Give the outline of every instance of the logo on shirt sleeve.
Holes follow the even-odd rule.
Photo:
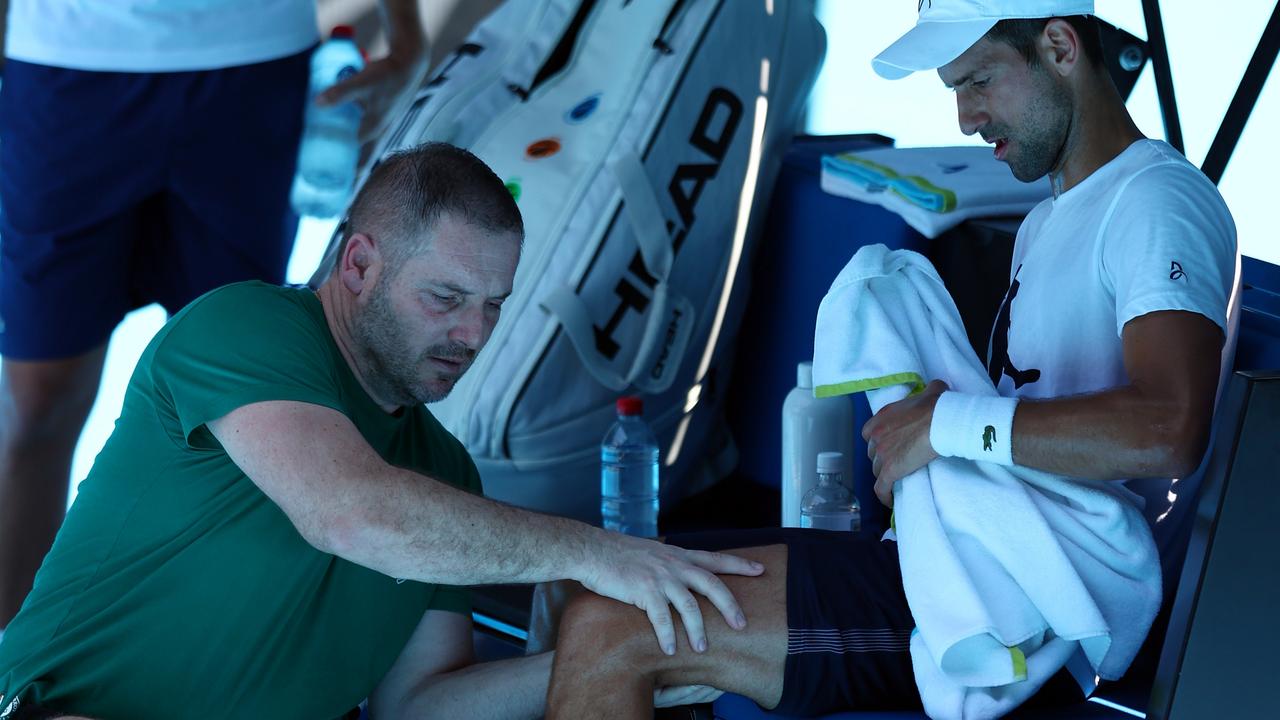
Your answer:
[[[1169,277],[1173,281],[1182,280],[1186,281],[1187,276],[1183,268],[1179,262],[1175,261],[1171,261],[1171,267]]]
[[[983,451],[992,451],[993,445],[996,441],[996,431],[993,425],[987,425],[984,430],[983,435]]]

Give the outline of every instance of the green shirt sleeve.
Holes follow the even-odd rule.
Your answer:
[[[333,345],[321,313],[308,309],[306,291],[275,287],[259,283],[241,283],[210,292],[177,315],[165,329],[165,336],[155,345],[150,367],[157,391],[166,401],[161,411],[174,413],[168,427],[181,430],[181,438],[173,438],[196,448],[212,442],[203,426],[242,406],[262,401],[283,400],[312,403],[344,412],[340,382],[330,361]]]

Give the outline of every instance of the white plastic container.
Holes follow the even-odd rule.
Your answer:
[[[852,491],[852,455],[854,443],[854,411],[851,399],[847,396],[820,399],[813,396],[812,362],[801,362],[797,368],[797,387],[790,391],[783,404],[782,413],[782,509],[781,526],[786,527],[800,527],[801,498],[817,483],[816,460],[818,452],[838,452],[842,454],[841,475],[847,488]]]

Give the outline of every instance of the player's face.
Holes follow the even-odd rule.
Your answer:
[[[953,62],[937,70],[943,82],[956,92],[958,116],[961,129],[966,135],[979,134],[986,141],[995,145],[995,158],[1008,164],[1015,177],[1024,182],[1031,182],[1060,167],[1072,119],[1071,97],[1064,85],[1056,79],[1038,62],[1028,63],[1020,53],[1008,44],[983,38]]]

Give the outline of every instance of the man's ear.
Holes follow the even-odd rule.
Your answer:
[[[372,287],[382,268],[382,259],[379,249],[371,237],[363,233],[354,233],[347,241],[338,262],[339,273],[343,286],[354,295],[360,295]]]
[[[1067,21],[1061,18],[1054,18],[1049,20],[1037,42],[1037,51],[1043,64],[1061,76],[1069,76],[1082,57],[1081,39],[1075,28]]]

